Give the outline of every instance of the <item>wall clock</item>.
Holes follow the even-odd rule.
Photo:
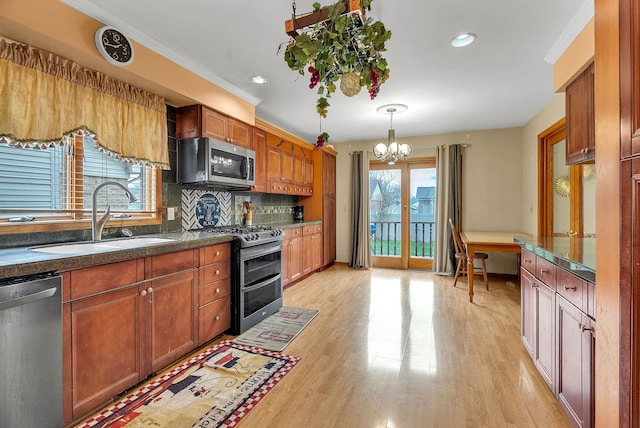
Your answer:
[[[106,60],[113,65],[118,66],[124,66],[130,64],[134,58],[134,51],[131,41],[123,34],[118,30],[110,26],[105,26],[98,29],[95,34],[95,42],[97,49]]]

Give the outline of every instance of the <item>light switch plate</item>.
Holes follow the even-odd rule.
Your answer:
[[[175,208],[173,207],[168,207],[167,210],[167,220],[174,220],[175,218]]]

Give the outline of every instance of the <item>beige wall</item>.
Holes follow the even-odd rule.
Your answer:
[[[512,231],[522,230],[522,176],[521,172],[522,158],[522,127],[513,128],[473,131],[438,135],[404,138],[399,141],[412,144],[414,151],[412,157],[435,157],[437,145],[470,144],[468,148],[464,149],[463,172],[463,230]],[[343,143],[336,144],[337,158],[337,261],[348,262],[350,258],[351,176],[351,151],[363,150],[370,151],[375,144],[386,139]],[[488,271],[498,273],[515,273],[517,268],[515,256],[511,254],[496,254],[491,255],[488,264]]]
[[[528,234],[537,235],[538,209],[538,135],[565,116],[565,97],[564,92],[556,95],[546,106],[523,127],[523,134],[522,157],[521,163],[522,167],[522,231]]]

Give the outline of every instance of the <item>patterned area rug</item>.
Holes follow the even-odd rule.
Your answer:
[[[161,377],[145,385],[107,409],[78,426],[83,428],[94,427],[164,427],[169,428],[192,427],[233,427],[295,366],[300,359],[296,357],[238,345],[225,341],[209,349]]]
[[[319,312],[318,310],[286,307],[282,307],[278,311],[234,339],[232,342],[243,345],[256,347],[277,352],[282,351],[315,317]]]

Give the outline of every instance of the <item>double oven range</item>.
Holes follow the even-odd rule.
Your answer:
[[[231,280],[232,320],[231,333],[240,334],[277,311],[283,305],[282,296],[282,242],[284,238],[284,231],[267,226],[252,226],[231,225],[220,226],[204,229],[206,233],[231,234],[236,237],[231,243]]]

